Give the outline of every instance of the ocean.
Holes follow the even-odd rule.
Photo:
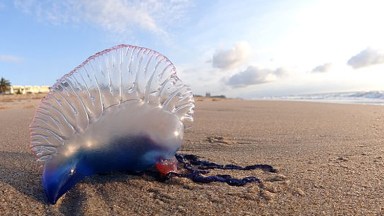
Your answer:
[[[374,105],[384,105],[384,91],[355,91],[353,92],[345,92],[323,93],[311,94],[293,95],[277,97],[267,97],[261,98],[267,100],[277,100],[300,101],[320,102],[335,103],[359,104]]]

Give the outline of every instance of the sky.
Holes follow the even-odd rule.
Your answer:
[[[346,91],[359,91],[384,90],[384,55],[383,0],[360,0],[243,0],[239,1],[223,0],[157,0],[9,0],[0,0],[0,76],[10,80],[13,85],[52,85],[60,78],[95,53],[119,44],[127,44],[150,48],[159,52],[168,57],[176,67],[180,78],[191,87],[194,93],[202,95],[209,91],[212,95],[225,95],[229,97],[251,98]]]

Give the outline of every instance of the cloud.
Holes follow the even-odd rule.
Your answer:
[[[19,57],[11,55],[1,55],[0,53],[0,62],[16,63],[22,62],[20,61],[23,60]]]
[[[331,67],[332,69],[332,64],[330,63],[324,63],[326,64],[319,65],[312,70],[312,72],[317,73],[322,73],[330,71]]]
[[[212,62],[212,66],[223,70],[231,69],[242,64],[242,63],[246,61],[249,56],[250,52],[250,45],[246,42],[238,42],[232,49],[226,50],[217,50],[213,55]]]
[[[359,53],[348,60],[347,64],[351,66],[355,69],[356,69],[369,66],[371,65],[380,64],[384,63],[384,53],[381,52],[381,51],[374,49],[368,48],[364,50],[363,50]]]
[[[227,84],[233,87],[245,87],[250,85],[254,85],[261,84],[273,81],[277,79],[279,77],[283,76],[288,72],[283,68],[278,68],[274,70],[266,69],[261,69],[257,67],[251,66],[250,66],[244,71],[242,71],[232,76],[227,80]]]
[[[165,27],[170,26],[181,19],[189,5],[189,1],[185,0],[170,0],[160,1],[148,0],[144,1],[114,0],[63,0],[59,1],[53,0],[42,1],[38,0],[15,0],[15,7],[28,14],[36,16],[41,20],[47,21],[53,24],[78,23],[91,23],[107,31],[114,33],[131,33],[134,27],[160,35],[167,34]]]

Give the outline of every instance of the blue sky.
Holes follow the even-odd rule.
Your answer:
[[[264,96],[281,96],[293,94],[364,90],[384,90],[384,31],[382,25],[384,14],[381,10],[384,5],[381,1],[366,0],[362,1],[298,0],[244,0],[240,1],[200,0],[196,1],[182,0],[147,1],[109,0],[1,0],[0,5],[0,76],[10,80],[14,85],[53,85],[55,81],[73,69],[91,55],[102,50],[122,43],[146,47],[160,52],[169,58],[175,65],[182,80],[191,86],[195,93],[204,95],[207,91],[213,94],[224,94],[231,97],[241,97],[250,98]]]

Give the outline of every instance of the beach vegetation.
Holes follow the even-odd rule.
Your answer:
[[[4,93],[8,90],[9,90],[11,86],[11,82],[8,80],[2,77],[1,76],[0,83],[0,93]]]

